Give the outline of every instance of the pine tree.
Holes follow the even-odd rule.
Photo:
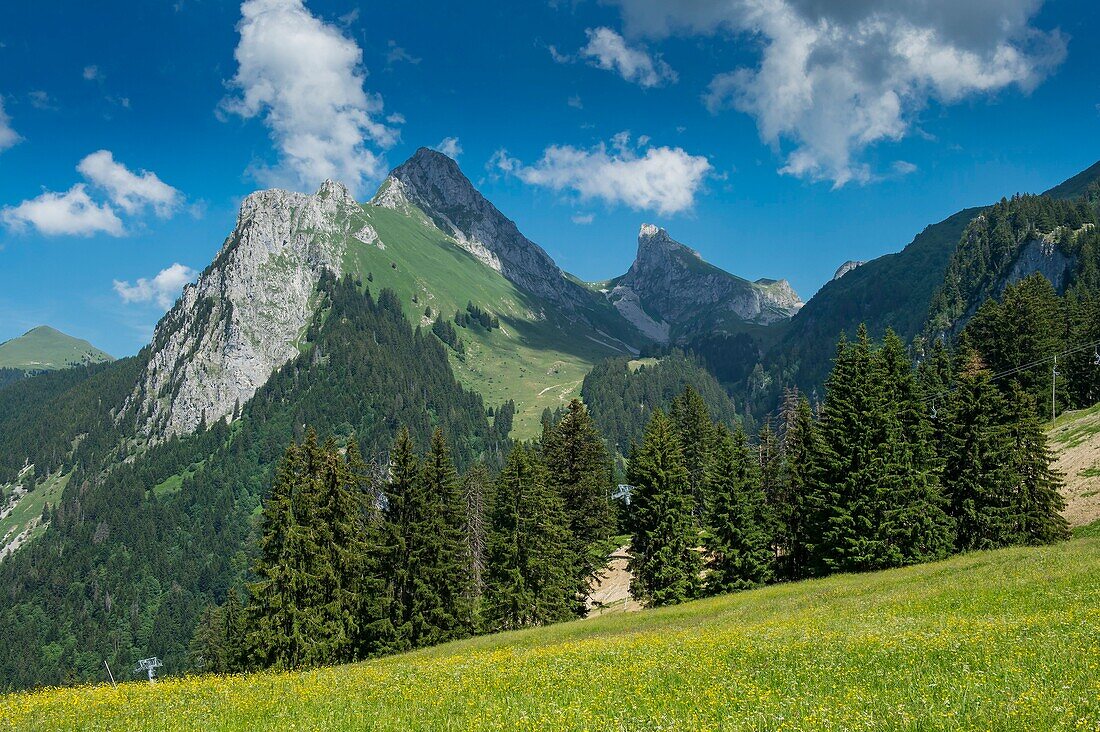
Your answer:
[[[546,471],[536,451],[529,446],[518,444],[511,449],[498,481],[492,517],[485,616],[488,626],[496,631],[555,622],[573,617],[579,607],[576,581],[572,570],[576,562],[572,554],[565,510],[562,501],[548,485]]]
[[[732,435],[724,430],[720,433],[708,476],[709,492],[713,500],[711,515],[712,550],[716,556],[707,579],[708,591],[720,593],[750,588],[767,582],[772,577],[772,559],[769,547],[765,497],[760,481],[760,472],[757,458],[749,448],[743,431],[739,427]]]
[[[414,443],[407,428],[401,427],[390,451],[389,478],[384,488],[385,507],[382,548],[383,558],[382,564],[387,582],[385,601],[386,632],[380,633],[383,645],[393,651],[405,650],[413,646],[411,612],[415,581],[412,550],[418,540],[414,534],[416,518],[427,510],[423,504],[424,494],[421,488],[420,467]]]
[[[813,558],[822,535],[821,523],[823,502],[819,472],[823,447],[810,403],[803,395],[786,421],[779,482],[784,491],[774,500],[773,509],[777,529],[773,543],[773,549],[779,565],[779,574],[786,579],[801,579],[811,576],[814,568]]]
[[[1016,481],[1013,462],[1011,437],[1004,425],[1007,406],[977,354],[970,352],[961,355],[961,367],[949,404],[948,416],[943,438],[944,482],[950,502],[950,513],[956,524],[956,548],[960,551],[995,548],[1012,544],[1016,536],[1010,494]]]
[[[611,498],[612,482],[610,454],[590,415],[578,398],[569,403],[567,412],[555,426],[545,431],[542,446],[543,459],[547,468],[549,485],[564,503],[571,544],[570,549],[578,564],[574,571],[578,592],[586,589],[589,577],[602,567],[603,557],[591,557],[591,545],[612,536],[616,518]]]
[[[465,513],[457,476],[442,430],[436,429],[432,436],[430,446],[422,462],[419,486],[422,495],[421,500],[413,504],[412,536],[410,540],[410,572],[413,582],[410,612],[412,642],[414,646],[435,644],[469,635],[473,629],[472,587],[463,525]]]
[[[263,667],[290,669],[322,663],[325,628],[318,606],[323,602],[317,577],[322,574],[318,539],[312,519],[316,509],[316,493],[312,473],[317,450],[316,435],[310,430],[303,445],[290,444],[278,466],[272,491],[263,508],[260,553],[253,572],[260,578],[249,586],[251,600],[248,607],[248,644],[252,651],[253,661]]]
[[[630,518],[633,557],[630,564],[633,574],[632,589],[634,596],[651,605],[673,604],[690,599],[698,593],[701,560],[695,548],[698,543],[698,534],[694,527],[689,475],[684,463],[683,452],[671,421],[657,408],[648,424],[641,445],[632,450],[628,471],[628,480],[633,487]]]
[[[1054,458],[1048,445],[1046,433],[1036,416],[1036,410],[1030,395],[1017,387],[1009,399],[1009,438],[1011,442],[1012,469],[1017,482],[1013,493],[1015,514],[1017,525],[1017,542],[1027,544],[1050,544],[1069,538],[1068,526],[1061,512],[1066,504],[1059,490],[1062,486],[1061,476],[1052,468]]]
[[[706,403],[697,391],[689,385],[671,403],[669,416],[677,433],[682,450],[693,504],[693,515],[698,525],[705,524],[710,498],[706,495],[707,473],[715,450],[716,433]]]

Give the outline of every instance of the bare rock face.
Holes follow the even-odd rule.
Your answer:
[[[839,279],[849,272],[850,272],[865,264],[865,261],[849,260],[840,266],[836,271],[832,279],[834,281]]]
[[[314,196],[272,189],[251,194],[242,202],[236,226],[212,264],[202,273],[197,283],[186,286],[179,300],[158,324],[153,337],[149,362],[126,406],[138,405],[143,435],[152,440],[193,431],[204,419],[209,422],[231,415],[235,405],[245,403],[276,369],[298,354],[298,344],[312,316],[317,285],[324,271],[339,275],[348,236],[368,239],[371,233],[354,231],[360,208],[344,186],[327,180]]]
[[[673,327],[689,330],[705,325],[704,320],[727,314],[747,322],[767,324],[791,317],[803,304],[786,280],[761,279],[750,283],[704,261],[697,252],[671,238],[666,230],[651,224],[643,224],[639,232],[637,257],[629,270],[607,295],[621,314],[654,340],[666,342]]]
[[[591,303],[591,295],[567,278],[543,249],[520,233],[517,226],[478,192],[451,158],[429,148],[420,148],[410,159],[390,173],[371,203],[409,214],[418,209],[438,228],[483,263],[501,273],[520,288],[571,310]]]

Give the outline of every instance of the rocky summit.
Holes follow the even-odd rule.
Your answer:
[[[672,238],[664,228],[644,223],[639,230],[637,257],[626,274],[614,281],[606,294],[621,314],[654,340],[665,342],[709,324],[716,324],[728,319],[764,325],[791,318],[802,306],[802,301],[786,280],[763,279],[752,282],[733,275],[704,261],[698,253]]]
[[[204,419],[210,421],[230,415],[236,404],[244,404],[278,367],[297,354],[297,345],[312,314],[317,284],[323,272],[339,273],[350,224],[360,209],[344,185],[327,180],[313,196],[273,189],[250,194],[241,205],[235,229],[225,241],[217,257],[194,284],[188,285],[178,301],[157,325],[150,348],[148,363],[126,406],[137,404],[145,436],[154,438],[192,432]]]
[[[472,185],[454,160],[430,148],[420,148],[408,161],[392,171],[372,201],[373,205],[389,208],[411,214],[417,210],[430,219],[433,224],[483,263],[499,272],[522,289],[571,310],[589,304],[590,298],[586,290],[569,280],[544,250],[521,233],[514,222],[507,218]]]

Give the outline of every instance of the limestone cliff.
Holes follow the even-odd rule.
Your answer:
[[[209,422],[230,415],[237,403],[244,404],[276,369],[298,353],[298,344],[311,317],[318,280],[324,271],[339,274],[347,238],[358,234],[350,222],[360,208],[344,186],[327,180],[314,196],[273,189],[252,194],[242,202],[236,226],[215,259],[194,284],[187,285],[178,301],[157,325],[151,345],[149,363],[126,406],[139,405],[140,433],[151,439],[192,432],[204,418]]]

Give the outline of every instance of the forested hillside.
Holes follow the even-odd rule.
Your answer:
[[[61,503],[49,511],[49,531],[0,566],[0,677],[7,688],[98,679],[105,658],[116,668],[125,668],[136,658],[157,654],[178,669],[185,667],[187,647],[201,611],[211,602],[223,603],[230,588],[240,586],[250,565],[247,549],[259,506],[271,483],[273,467],[292,436],[303,437],[306,424],[342,440],[355,433],[368,460],[385,454],[399,425],[406,425],[423,445],[440,425],[454,438],[450,448],[460,466],[479,460],[499,460],[501,440],[493,433],[480,397],[460,388],[450,370],[444,345],[409,325],[396,298],[384,291],[377,299],[359,292],[352,282],[328,280],[323,285],[325,303],[309,332],[309,346],[302,356],[283,367],[229,425],[220,420],[189,437],[170,439],[131,463],[120,464],[102,474],[94,468],[104,456],[90,448],[86,458],[64,463],[73,473]],[[34,379],[0,393],[15,412],[20,391],[39,387],[55,399],[63,399],[60,379],[79,381],[71,390],[128,368],[123,364]],[[110,443],[114,425],[88,424],[87,444]],[[18,434],[4,429],[5,439],[16,439]]]

